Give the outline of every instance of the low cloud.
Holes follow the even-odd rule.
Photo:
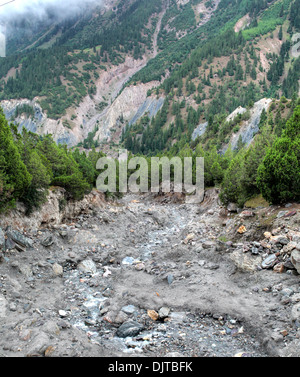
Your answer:
[[[84,10],[87,6],[92,5],[99,6],[102,4],[102,0],[14,0],[16,1],[7,4],[0,7],[0,20],[6,22],[12,21],[19,17],[26,16],[26,17],[31,16],[30,17],[42,19],[47,18],[51,18],[64,19]],[[10,0],[0,0],[0,5],[8,2]]]

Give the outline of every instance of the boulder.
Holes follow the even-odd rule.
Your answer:
[[[41,242],[41,246],[42,245],[45,247],[50,247],[54,242],[53,236],[51,235],[46,236]]]
[[[19,232],[15,230],[9,229],[6,234],[10,239],[22,248],[32,248],[33,246],[33,241]]]
[[[97,272],[97,268],[94,262],[90,259],[87,259],[83,261],[78,265],[78,269],[83,272],[85,273],[89,273],[94,274]]]
[[[243,253],[243,251],[239,250],[235,250],[230,256],[231,259],[237,267],[238,268],[243,271],[252,272],[257,271],[257,269],[261,266],[262,260],[261,256],[255,256]]]
[[[238,210],[238,206],[234,203],[229,203],[227,207],[227,210],[230,212],[237,212]]]
[[[275,254],[273,254],[269,256],[262,262],[262,268],[267,269],[273,268],[276,262],[277,258]]]
[[[5,248],[5,235],[2,229],[0,227],[0,250],[4,250]]]
[[[299,274],[300,274],[300,251],[298,249],[294,249],[291,255],[291,261],[294,266]]]
[[[133,337],[137,335],[143,330],[143,326],[140,324],[134,321],[129,321],[124,323],[117,329],[116,335],[120,338]]]
[[[7,306],[7,302],[4,296],[0,295],[0,318],[5,318],[6,316]]]

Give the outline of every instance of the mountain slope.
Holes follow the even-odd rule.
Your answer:
[[[158,149],[163,149],[175,140],[190,140],[193,129],[213,115],[229,113],[239,106],[247,106],[249,101],[256,101],[264,97],[277,96],[283,92],[289,98],[298,90],[297,63],[289,58],[291,36],[298,30],[297,3],[290,0],[255,1],[241,0],[215,0],[207,1],[157,0],[149,2],[142,0],[119,1],[108,0],[100,7],[89,6],[85,12],[74,14],[71,18],[60,20],[48,17],[46,23],[18,20],[11,25],[13,37],[8,38],[8,51],[13,54],[0,60],[0,96],[5,113],[13,120],[41,134],[52,132],[56,141],[74,145],[80,142],[87,147],[109,140],[118,143],[123,129],[146,113],[148,107],[157,109],[151,112],[151,118],[160,110],[166,113],[165,122],[158,118],[154,139],[161,140]],[[144,134],[140,127],[139,134],[132,128],[129,137]],[[156,96],[160,98],[160,106],[155,108]],[[158,147],[154,144],[149,150],[155,151]],[[24,104],[31,108],[24,111]],[[279,40],[280,29],[283,35]],[[161,108],[166,97],[165,106]],[[87,139],[94,142],[83,142]],[[166,133],[162,139],[162,131]]]

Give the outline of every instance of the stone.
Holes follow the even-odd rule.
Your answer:
[[[135,265],[135,269],[138,271],[142,271],[145,270],[145,264],[141,262],[142,263],[138,263]]]
[[[300,302],[300,293],[295,293],[297,294],[292,295],[291,300],[292,303],[296,303]]]
[[[128,315],[122,311],[120,311],[115,318],[114,321],[115,324],[122,324],[128,320]]]
[[[0,318],[4,318],[6,317],[7,305],[7,301],[4,296],[0,295]]]
[[[243,225],[239,227],[237,231],[239,234],[244,234],[247,230],[245,226]]]
[[[271,232],[266,232],[265,231],[264,236],[266,239],[270,239],[272,236]]]
[[[9,229],[7,232],[7,236],[17,244],[22,247],[25,248],[32,248],[33,246],[33,241],[25,236],[19,232],[15,230]]]
[[[254,212],[252,211],[244,210],[246,211],[242,211],[240,215],[240,217],[245,218],[253,217],[254,216]]]
[[[246,254],[239,250],[235,250],[230,256],[231,259],[240,270],[251,272],[257,271],[258,267],[262,264],[262,260],[261,256],[255,256]]]
[[[275,254],[273,254],[269,256],[262,262],[262,268],[267,269],[273,268],[276,262],[277,258]]]
[[[286,288],[282,289],[281,293],[284,297],[285,296],[289,297],[293,295],[294,293],[293,289],[289,288]]]
[[[48,335],[43,332],[41,332],[30,342],[30,346],[27,352],[27,356],[42,355],[44,354],[46,350],[49,346],[50,340],[48,336]]]
[[[284,217],[284,218],[291,217],[297,214],[297,212],[298,211],[294,210],[292,211],[291,211],[285,214]]]
[[[227,207],[227,210],[230,212],[237,212],[238,210],[238,206],[234,203],[229,203]]]
[[[116,333],[117,337],[121,338],[132,337],[136,336],[137,335],[143,330],[143,326],[140,324],[134,321],[129,321],[124,323],[118,328],[118,329]]]
[[[298,249],[294,249],[291,254],[291,261],[293,265],[299,274],[300,274],[300,251]]]
[[[297,322],[295,321],[299,322],[300,320],[300,303],[297,304],[292,307],[291,314],[291,318],[292,322]]]
[[[53,271],[55,276],[63,276],[63,267],[57,263],[55,263],[52,267]]]
[[[284,264],[282,262],[277,264],[273,267],[273,270],[278,273],[283,273],[285,270]]]
[[[97,272],[97,268],[94,262],[90,259],[85,259],[87,260],[82,261],[77,267],[79,270],[85,273],[95,274]]]
[[[60,317],[67,317],[68,314],[67,313],[65,310],[59,310],[58,315],[59,313]]]
[[[122,307],[122,309],[121,310],[125,313],[129,315],[133,314],[137,310],[135,306],[133,305],[129,305]]]
[[[281,218],[285,216],[289,211],[279,211],[277,215],[277,218]]]
[[[154,321],[158,320],[159,316],[159,314],[154,310],[148,310],[147,313],[150,318]]]
[[[159,317],[159,318],[163,319],[168,317],[170,313],[170,309],[167,307],[162,307],[159,311],[158,313]]]
[[[209,249],[215,246],[216,246],[216,242],[212,241],[206,241],[202,243],[202,247],[205,249]]]
[[[50,247],[54,242],[53,236],[51,235],[50,235],[46,237],[41,241],[41,245],[43,245],[45,247]]]
[[[10,250],[14,249],[16,245],[14,241],[11,238],[7,237],[7,239],[5,241],[5,250]]]
[[[169,285],[171,285],[174,280],[174,278],[172,274],[168,274],[166,278]]]
[[[0,227],[0,250],[4,250],[5,248],[5,235],[2,229]]]
[[[135,259],[131,257],[125,257],[122,261],[122,265],[132,265],[134,263]]]
[[[295,267],[291,261],[291,260],[289,257],[284,263],[284,267],[289,270],[294,270],[295,268]]]
[[[184,241],[183,240],[184,244],[188,244],[192,239],[193,241],[194,235],[195,237],[194,233],[189,233],[191,234],[188,234]]]
[[[27,278],[29,278],[33,276],[33,273],[29,265],[28,265],[23,264],[19,265],[19,271]]]

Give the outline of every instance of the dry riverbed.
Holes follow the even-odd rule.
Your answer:
[[[300,277],[295,259],[300,248],[299,219],[299,207],[292,204],[280,210],[274,207],[264,210],[258,209],[236,213],[234,208],[225,209],[219,205],[216,193],[212,190],[201,205],[190,205],[171,198],[128,195],[114,203],[108,203],[102,208],[93,208],[59,225],[45,224],[36,230],[20,235],[12,229],[4,229],[7,250],[2,253],[0,268],[0,356],[188,356],[202,357],[221,356],[300,356]]]

